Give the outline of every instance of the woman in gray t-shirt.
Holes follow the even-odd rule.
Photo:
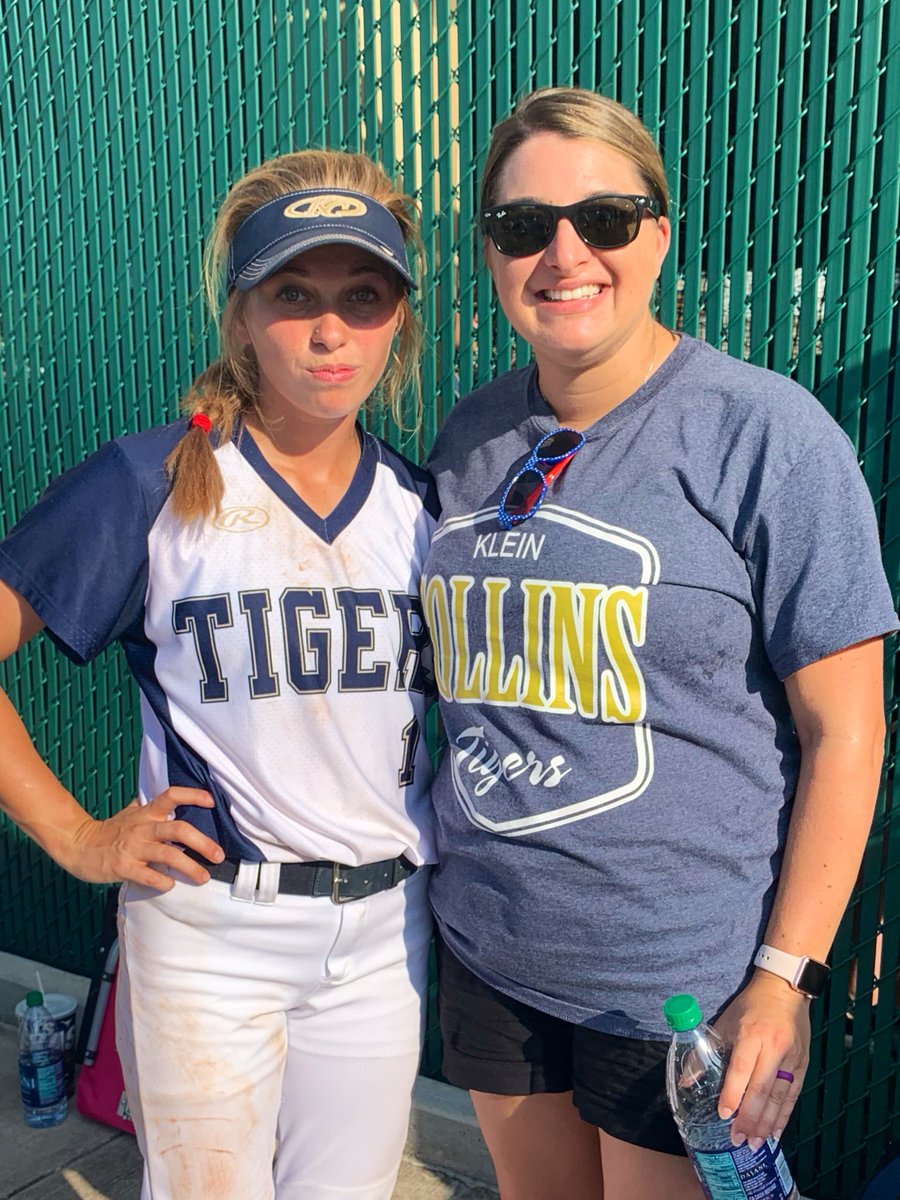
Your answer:
[[[435,787],[441,866],[432,887],[441,936],[441,1008],[447,1078],[471,1089],[505,1200],[625,1200],[636,1195],[688,1200],[701,1195],[664,1100],[664,1002],[671,993],[689,991],[735,1048],[719,1111],[735,1111],[733,1141],[779,1138],[798,1096],[808,1060],[810,999],[825,983],[825,960],[857,872],[877,793],[883,741],[880,638],[898,626],[880,562],[873,509],[849,441],[814,398],[796,384],[663,328],[648,305],[670,242],[667,186],[659,154],[643,125],[619,105],[578,89],[551,89],[528,96],[494,132],[481,192],[484,252],[504,312],[533,350],[534,364],[499,378],[459,404],[438,437],[431,460],[444,512],[426,564],[423,593],[449,745]]]

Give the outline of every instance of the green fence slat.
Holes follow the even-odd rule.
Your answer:
[[[771,346],[769,366],[784,374],[793,374],[796,358],[796,332],[799,316],[799,268],[800,174],[802,147],[803,55],[797,51],[804,43],[806,6],[794,4],[786,6],[782,44],[784,61],[778,92],[773,95],[778,142],[777,149],[777,183],[773,175],[772,207],[778,206],[774,239],[773,306],[769,331]]]
[[[380,78],[382,131],[380,152],[385,166],[393,176],[400,176],[402,181],[402,148],[396,144],[397,131],[396,127],[397,99],[395,93],[395,66],[393,56],[393,45],[391,35],[391,16],[393,5],[382,0],[376,26],[381,53],[381,74]]]
[[[867,349],[866,408],[866,425],[862,464],[869,488],[877,502],[882,518],[886,518],[883,475],[892,417],[891,357],[893,292],[898,263],[896,214],[900,211],[900,179],[897,172],[891,170],[891,160],[900,139],[900,69],[897,40],[899,26],[895,7],[885,6],[884,40],[879,56],[885,102],[883,111],[874,113],[874,148],[871,226],[872,240],[869,252],[865,340]],[[885,555],[885,567],[897,577],[897,559],[890,563]],[[888,21],[893,10],[894,17],[893,29]]]
[[[900,1081],[896,1059],[896,965],[900,958],[900,840],[895,822],[887,820],[881,832],[880,847],[883,853],[883,876],[880,900],[878,992],[872,1041],[872,1058],[878,1069],[871,1082],[867,1096],[869,1127],[861,1135],[866,1153],[866,1161],[860,1173],[866,1174],[873,1167],[872,1158],[879,1156],[890,1138],[900,1136]]]
[[[321,26],[323,31],[325,50],[325,115],[324,119],[325,141],[329,146],[343,148],[346,144],[346,107],[347,81],[344,37],[342,26],[342,5],[332,2],[323,4]],[[277,81],[273,80],[273,97],[278,95]]]
[[[738,359],[749,354],[749,338],[746,328],[747,307],[746,302],[750,270],[752,181],[754,169],[754,129],[756,106],[757,15],[755,6],[744,2],[740,6],[736,29],[736,60],[742,67],[738,74],[734,95],[736,125],[733,137],[733,176],[734,186],[729,229],[731,250],[728,265],[729,296],[727,306],[726,349]]]
[[[344,8],[342,19],[342,34],[344,42],[344,57],[346,80],[344,101],[345,107],[345,121],[344,144],[348,150],[359,151],[362,147],[362,132],[361,127],[363,118],[361,101],[363,57],[361,47],[361,23],[358,3],[347,3]],[[289,119],[285,124],[286,128],[291,128]]]
[[[659,296],[659,318],[668,328],[675,329],[683,327],[680,297],[679,265],[681,260],[682,224],[687,212],[683,201],[687,190],[679,168],[684,122],[684,82],[685,78],[684,43],[684,13],[674,4],[665,7],[665,23],[660,61],[666,64],[665,91],[661,98],[662,123],[660,133],[672,201],[672,238],[671,247],[660,277]]]
[[[458,350],[457,363],[459,393],[464,396],[474,389],[477,367],[486,343],[482,329],[489,321],[490,303],[478,307],[479,318],[476,323],[477,258],[479,239],[476,227],[478,206],[471,173],[475,145],[480,144],[479,131],[473,130],[476,111],[484,113],[485,105],[477,106],[475,102],[476,86],[474,56],[474,48],[478,43],[478,35],[473,28],[473,9],[464,3],[456,11],[456,24],[458,55],[458,124],[456,138],[460,176],[458,187],[459,202],[458,225],[458,292],[455,302],[458,313]]]
[[[704,185],[706,170],[706,115],[708,111],[708,80],[705,68],[708,42],[709,0],[699,0],[692,12],[691,22],[687,29],[687,123],[681,161],[685,187],[684,210],[690,219],[683,221],[680,255],[682,290],[682,328],[695,335],[699,332],[699,317],[703,306],[706,274],[704,248],[706,229],[706,193]]]
[[[846,302],[846,248],[848,235],[850,192],[850,167],[852,160],[852,129],[855,57],[855,14],[848,5],[837,7],[834,33],[838,50],[833,70],[832,90],[834,107],[834,122],[830,139],[831,174],[826,183],[828,198],[827,240],[830,248],[825,258],[825,305],[822,323],[822,375],[817,393],[819,398],[843,425],[844,416],[840,383],[840,374],[844,362],[843,319]],[[850,413],[848,432],[852,438],[857,412]]]
[[[418,15],[418,4],[408,0],[399,0],[399,22],[395,19],[391,27],[392,51],[400,70],[400,96],[395,118],[402,141],[403,180],[406,191],[421,201],[423,197],[423,168],[422,163],[423,145],[421,81],[422,61],[422,41]],[[389,412],[384,412],[383,436],[405,453],[414,455],[417,450],[413,439],[397,424]],[[429,317],[433,317],[433,296],[425,303]],[[429,328],[433,328],[433,322],[429,322]]]
[[[872,10],[857,28],[856,46],[857,80],[853,126],[853,167],[851,175],[847,252],[848,280],[843,330],[843,352],[841,365],[842,425],[859,447],[864,447],[868,412],[863,406],[864,376],[868,350],[866,331],[870,273],[869,252],[872,230],[872,206],[878,123],[878,107],[877,78],[862,74],[858,64],[879,61],[881,28],[880,5],[873,3]]]
[[[472,139],[467,146],[461,146],[461,158],[469,177],[469,185],[472,191],[474,211],[478,212],[479,180],[478,169],[489,145],[491,130],[496,120],[511,108],[515,93],[515,86],[511,73],[510,52],[514,44],[507,0],[498,0],[493,11],[494,30],[488,21],[480,22],[479,35],[473,47],[474,69],[472,101],[476,118],[470,128]],[[476,383],[486,382],[491,374],[509,369],[511,362],[509,330],[494,301],[491,285],[482,272],[477,273],[475,302],[477,375]],[[477,271],[481,240],[473,241],[471,258],[466,258]],[[492,68],[489,51],[490,39],[494,35],[499,57],[496,68]],[[494,79],[496,84],[492,103],[492,83]],[[476,8],[474,13],[482,14],[485,10]]]
[[[432,37],[434,0],[418,0],[418,28],[421,62],[418,80],[420,94],[419,145],[421,165],[420,197],[422,217],[422,233],[428,265],[428,278],[419,301],[426,326],[432,333],[431,345],[423,357],[422,370],[423,395],[433,398],[428,405],[428,430],[413,438],[407,435],[407,453],[421,457],[423,440],[429,447],[435,434],[434,415],[437,405],[432,401],[438,394],[440,310],[443,306],[442,286],[446,287],[446,267],[442,260],[438,232],[437,211],[444,207],[444,181],[449,179],[437,140],[435,47]]]
[[[754,48],[759,64],[759,81],[754,112],[754,138],[750,238],[752,249],[750,260],[752,280],[749,292],[749,359],[764,367],[770,365],[769,345],[772,321],[777,318],[777,303],[773,303],[771,280],[774,255],[772,212],[774,193],[775,157],[779,132],[777,98],[780,87],[778,68],[780,57],[780,25],[775,13],[770,9],[760,14],[760,24]]]
[[[596,43],[600,35],[600,16],[599,9],[602,5],[602,0],[584,0],[572,8],[572,17],[577,23],[577,31],[576,46],[578,50],[577,57],[573,61],[572,83],[585,88],[599,90],[597,67]],[[563,81],[561,76],[558,82]]]
[[[645,9],[638,41],[639,64],[637,70],[636,91],[636,107],[639,115],[653,136],[659,141],[662,118],[662,74],[663,70],[662,41],[663,31],[661,5],[650,5]]]
[[[513,54],[519,44],[513,30],[513,19],[511,13],[515,11],[510,0],[495,0],[492,8],[491,21],[482,26],[473,49],[483,67],[483,72],[489,72],[495,82],[493,107],[491,103],[489,88],[480,86],[474,99],[478,108],[483,108],[489,126],[512,106],[516,94],[516,85],[513,74]],[[491,65],[488,49],[491,37],[495,40],[496,56]],[[479,83],[487,84],[488,74],[480,74]]]
[[[728,0],[715,0],[712,9],[712,38],[709,61],[709,104],[707,120],[708,158],[705,179],[706,206],[705,217],[705,235],[706,239],[705,270],[706,274],[702,332],[705,339],[714,346],[721,346],[725,330],[726,267],[728,238],[728,208],[730,193],[729,99],[731,88],[731,37],[732,19],[731,6]]]
[[[458,285],[457,232],[460,197],[458,177],[458,130],[454,128],[453,107],[458,101],[454,68],[451,63],[449,31],[452,19],[448,0],[433,0],[428,6],[428,62],[423,81],[423,105],[429,113],[427,147],[429,162],[425,169],[423,188],[431,231],[431,251],[426,264],[426,294],[432,299],[431,314],[425,325],[433,332],[425,358],[430,371],[423,375],[424,410],[420,444],[422,456],[434,441],[442,415],[448,412],[454,401],[456,347],[459,327],[457,304]]]
[[[632,110],[638,110],[641,85],[640,67],[641,57],[640,35],[641,31],[641,17],[644,6],[637,0],[621,0],[618,10],[618,17],[621,28],[620,48],[618,58],[618,82],[616,98]]]
[[[568,4],[561,5],[555,16],[554,50],[552,75],[549,84],[573,83],[577,69],[576,36],[576,24],[577,6]]]
[[[616,88],[616,63],[618,52],[618,22],[617,17],[618,7],[607,0],[599,0],[599,18],[596,30],[597,61],[597,88],[603,95],[618,99]]]
[[[531,86],[538,87],[553,86],[557,80],[557,74],[554,68],[554,55],[556,35],[556,16],[550,3],[535,3],[534,30],[534,59]]]
[[[520,11],[530,12],[530,2],[517,7],[515,0],[495,0],[493,7],[493,29],[487,36],[493,37],[497,48],[496,59],[492,69],[487,52],[489,42],[485,41],[476,52],[479,72],[476,78],[476,103],[484,96],[486,103],[483,110],[484,119],[477,129],[472,156],[469,161],[473,187],[478,195],[478,177],[474,170],[476,155],[484,155],[490,140],[490,133],[494,123],[509,112],[521,92],[527,91],[526,85],[520,85],[515,73],[514,55],[519,58],[520,31],[516,25],[515,12]],[[478,324],[478,359],[480,380],[485,380],[489,373],[509,370],[514,362],[512,332],[492,298],[490,290],[481,285],[476,298],[476,309]],[[491,312],[491,319],[482,332],[482,315]],[[492,105],[489,98],[491,77],[494,81]]]
[[[309,10],[306,27],[306,75],[307,83],[304,99],[309,108],[310,145],[328,145],[327,114],[327,68],[324,21],[325,9],[312,6]],[[386,23],[383,17],[382,34],[389,38],[389,16]]]
[[[362,36],[360,49],[362,76],[362,117],[365,128],[365,135],[361,150],[383,164],[385,158],[385,152],[382,146],[381,118],[378,113],[381,100],[378,83],[380,77],[376,70],[377,55],[380,45],[374,17],[374,7],[369,3],[361,3],[357,10],[362,22]]]
[[[840,1166],[842,1174],[858,1174],[860,1170],[859,1151],[863,1138],[865,1102],[873,1074],[872,1037],[874,1012],[872,1006],[881,887],[880,882],[881,864],[870,852],[864,865],[863,880],[870,884],[861,888],[854,914],[857,928],[871,931],[869,935],[857,940],[854,948],[855,975],[853,994],[847,998],[846,1011],[853,1013],[850,1054],[847,1063],[846,1085],[841,1099],[845,1110],[843,1147],[844,1152]]]
[[[512,18],[513,36],[509,45],[510,51],[514,51],[514,98],[518,98],[533,88],[539,85],[535,75],[537,56],[533,25],[533,15],[537,0],[511,0],[510,9]]]
[[[429,403],[429,392],[424,392],[423,450],[430,448],[440,423],[453,405],[456,387],[461,385],[461,370],[457,371],[456,348],[462,341],[463,328],[472,329],[472,323],[465,327],[460,316],[461,292],[471,293],[469,272],[462,274],[459,241],[464,231],[462,194],[459,178],[459,56],[450,52],[454,15],[450,0],[435,0],[433,35],[436,40],[437,95],[437,136],[441,154],[439,161],[441,185],[438,195],[440,214],[437,222],[436,241],[440,273],[440,299],[434,336],[438,367],[438,382],[435,403]],[[474,239],[477,222],[469,205],[464,221],[468,238]],[[471,353],[466,353],[465,360],[471,365]]]
[[[798,343],[795,377],[810,390],[817,392],[820,376],[820,301],[826,282],[820,256],[823,219],[823,202],[828,119],[829,73],[828,57],[830,13],[813,13],[806,41],[806,96],[803,108],[803,160],[801,166],[803,190],[799,226],[800,248],[800,277]]]
[[[541,16],[549,8],[545,0],[528,0],[524,3],[513,0],[511,7],[514,15],[513,30],[515,53],[515,92],[511,100],[517,100],[532,89],[550,85],[553,81],[549,69],[549,60],[540,56],[544,48],[538,39],[536,31],[535,11]],[[509,332],[509,358],[498,360],[498,369],[503,369],[499,363],[506,361],[510,367],[521,367],[531,359],[531,349],[518,334],[504,320],[503,324]],[[498,119],[507,114],[505,108],[496,113]]]
[[[883,403],[890,406],[896,393],[897,362],[896,281],[900,264],[896,236],[897,214],[900,209],[900,172],[893,168],[896,161],[895,147],[900,143],[900,6],[893,4],[886,7],[888,20],[883,58],[884,74],[885,115],[882,128],[880,186],[876,219],[876,240],[873,250],[874,271],[873,282],[875,312],[872,324],[873,361],[876,365],[871,389],[884,396]],[[883,516],[883,551],[886,571],[895,588],[900,580],[900,439],[887,433],[887,443],[884,457],[883,478],[877,485],[867,461],[867,475],[870,488],[882,497],[880,506]]]

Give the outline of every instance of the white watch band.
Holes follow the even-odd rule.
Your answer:
[[[764,944],[759,947],[754,960],[754,966],[764,969],[784,979],[796,988],[800,973],[807,960],[806,956],[797,956]]]

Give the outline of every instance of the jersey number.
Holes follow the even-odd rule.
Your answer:
[[[403,730],[402,734],[403,752],[402,765],[398,775],[398,783],[400,787],[406,787],[413,783],[415,769],[415,757],[420,737],[420,729],[417,717],[413,717]]]

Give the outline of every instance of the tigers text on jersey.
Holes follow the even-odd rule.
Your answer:
[[[0,545],[0,576],[29,602],[67,655],[83,663],[119,639],[140,688],[144,726],[139,793],[145,802],[171,785],[207,788],[217,800],[215,810],[187,807],[177,813],[216,839],[229,856],[253,860],[331,859],[353,865],[406,855],[416,864],[433,860],[429,808],[430,762],[423,736],[428,645],[419,600],[419,581],[437,511],[427,474],[360,429],[361,457],[352,484],[336,509],[324,520],[314,513],[269,465],[246,430],[215,450],[226,491],[217,517],[184,525],[171,514],[164,460],[185,431],[184,421],[113,441],[57,480]]]

